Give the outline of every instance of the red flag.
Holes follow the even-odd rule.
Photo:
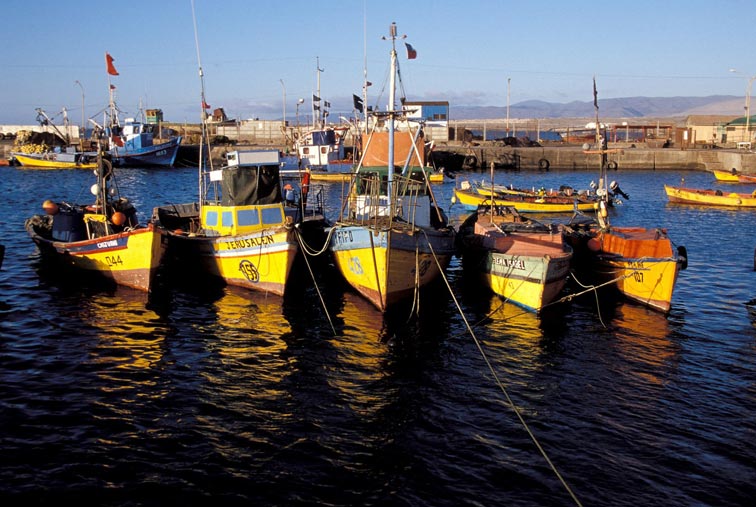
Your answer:
[[[407,51],[407,58],[410,59],[416,59],[417,55],[416,51],[410,44],[405,42],[405,44]]]
[[[202,105],[203,109],[209,109],[212,107],[204,101],[203,100]]]
[[[119,75],[113,64],[114,58],[106,52],[106,62],[107,70],[108,74],[113,75]]]
[[[116,88],[116,86],[112,84],[111,83],[110,88],[111,90],[115,90]]]

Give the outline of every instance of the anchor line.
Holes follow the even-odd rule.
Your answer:
[[[430,241],[428,242],[431,252],[439,270],[441,276],[445,283],[461,317],[467,327],[474,342],[496,383],[521,424],[544,459],[575,503],[578,507],[582,507],[582,504],[557,469],[518,409],[511,398],[484,351],[480,342],[475,335],[457,299],[452,290],[448,280],[444,272],[441,268],[441,264],[437,257]],[[428,237],[423,229],[422,233]]]

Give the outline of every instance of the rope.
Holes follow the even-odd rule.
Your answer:
[[[334,335],[334,336],[338,336],[336,331],[332,320],[330,314],[320,291],[312,269],[306,254],[304,258],[309,272],[321,303]],[[296,236],[301,247],[303,248],[304,242],[301,236],[301,231],[297,228],[295,228]]]
[[[459,303],[452,290],[448,280],[437,257],[430,241],[428,242],[431,252],[439,270],[440,274],[446,285],[458,311],[468,330],[476,346],[494,379],[519,421],[526,431],[534,444],[551,469],[564,487],[577,506],[582,507],[581,503],[554,465],[512,400],[489,360],[463,312]],[[423,229],[423,233],[427,239],[427,235]]]

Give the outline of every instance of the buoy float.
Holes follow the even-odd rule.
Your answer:
[[[126,223],[126,216],[124,213],[117,211],[111,216],[111,220],[113,224],[117,226],[121,226]]]
[[[50,215],[54,215],[58,213],[59,209],[58,205],[52,201],[48,199],[43,202],[42,207],[46,213],[46,214]]]

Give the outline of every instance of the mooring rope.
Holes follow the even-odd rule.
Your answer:
[[[308,255],[303,255],[304,259],[316,290],[322,306],[333,332],[334,336],[337,336],[337,333],[329,312],[328,310],[317,283],[315,276],[308,259]],[[299,228],[295,228],[295,233],[301,248],[304,250],[304,242],[302,237]],[[326,241],[326,246],[328,243]]]
[[[581,503],[559,472],[547,454],[510,397],[508,393],[484,351],[481,344],[475,335],[457,299],[452,290],[448,280],[431,244],[424,230],[423,230],[431,252],[439,270],[440,274],[446,285],[458,311],[470,333],[476,346],[494,379],[519,421],[526,431],[544,459],[575,503],[577,505],[582,507]]]

